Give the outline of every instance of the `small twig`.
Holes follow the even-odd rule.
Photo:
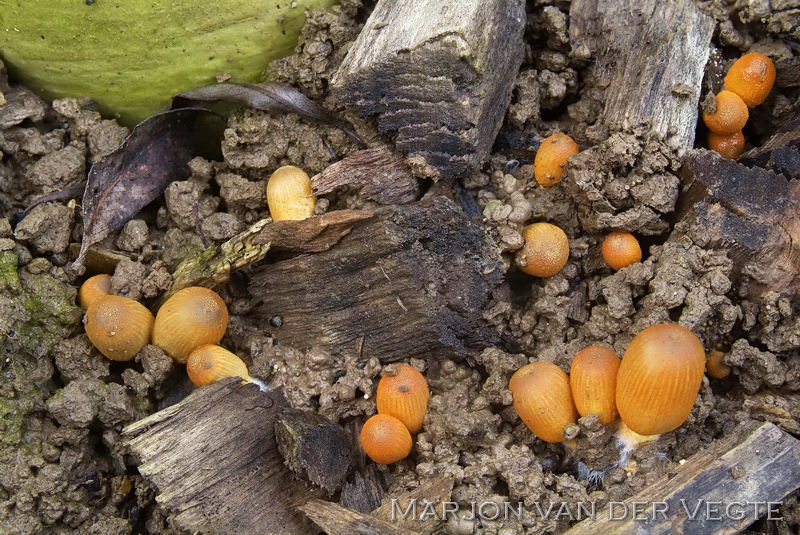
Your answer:
[[[48,202],[74,199],[82,196],[85,189],[85,184],[78,184],[37,198],[23,211],[23,215],[27,214],[30,210],[39,205]]]

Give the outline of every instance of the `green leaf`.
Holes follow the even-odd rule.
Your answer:
[[[172,94],[216,82],[216,75],[229,74],[234,82],[255,82],[270,61],[288,55],[295,45],[306,11],[332,5],[336,0],[228,0],[217,2],[202,0],[97,0],[89,4],[84,0],[0,0],[0,53],[13,77],[47,98],[88,96],[98,102],[101,111],[107,114],[118,114],[124,124],[131,125],[168,106]]]

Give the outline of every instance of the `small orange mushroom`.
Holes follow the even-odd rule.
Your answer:
[[[764,102],[771,90],[776,78],[776,69],[771,59],[762,53],[749,53],[739,58],[728,71],[724,81],[726,89],[735,93],[744,101],[747,106],[754,107]]]
[[[411,434],[416,434],[422,429],[423,421],[427,408],[429,393],[428,385],[423,375],[413,367],[406,365],[397,365],[392,375],[388,373],[382,377],[379,383],[376,396],[377,409],[379,414],[385,414],[396,417],[405,424]]]
[[[541,277],[550,277],[560,272],[566,264],[569,256],[569,241],[563,230],[556,226],[549,223],[540,222],[526,226],[522,231],[524,246],[515,254],[515,261],[520,270],[530,275]]]
[[[81,286],[78,293],[78,304],[84,309],[88,309],[94,301],[109,294],[111,290],[111,276],[107,274],[101,274],[88,278]]]
[[[382,464],[390,464],[403,459],[410,454],[412,447],[412,438],[406,426],[398,419],[392,416],[384,414],[376,414],[368,419],[363,426],[360,436],[361,443],[365,452],[374,462]]]
[[[600,423],[606,425],[611,423],[616,419],[617,413],[615,396],[617,375],[620,364],[620,359],[614,351],[608,348],[600,346],[590,346],[577,353],[571,365],[570,374],[570,384],[573,397],[577,410],[582,417],[592,414],[598,414]]]
[[[725,354],[719,350],[714,350],[707,355],[706,364],[706,373],[713,378],[722,379],[726,378],[731,373],[731,367],[724,363],[724,358]]]
[[[534,176],[537,182],[543,187],[548,188],[553,186],[559,182],[565,169],[566,163],[569,157],[579,152],[578,146],[570,136],[562,134],[553,134],[542,141],[534,159]]]
[[[153,316],[147,308],[133,299],[119,296],[107,295],[92,302],[85,315],[85,331],[90,341],[103,355],[112,360],[119,361],[130,361],[148,342],[154,321]]]
[[[642,251],[637,239],[630,232],[611,232],[604,240],[602,246],[602,255],[607,264],[615,270],[621,269],[642,260]]]
[[[643,330],[632,340],[623,357],[617,377],[616,402],[620,416],[629,429],[640,435],[658,435],[676,429],[687,419],[697,398],[705,371],[706,357],[702,343],[690,330],[677,324],[667,323],[650,326]]]
[[[273,221],[296,220],[301,220],[311,217],[314,213],[317,200],[313,193],[310,177],[302,169],[289,165],[277,169],[270,177],[267,183],[266,192],[267,202]]]
[[[217,345],[207,344],[194,349],[190,354],[186,362],[188,376],[195,386],[202,386],[231,377],[239,377],[248,382],[252,382],[246,364],[235,354]]]
[[[513,397],[513,405],[517,413],[529,429],[538,437],[547,442],[561,442],[565,440],[564,431],[568,425],[576,423],[578,415],[572,396],[568,376],[557,365],[547,362],[536,362],[524,366],[515,372],[508,384]]]
[[[749,114],[747,106],[740,96],[731,91],[723,90],[716,97],[716,109],[713,114],[703,113],[703,120],[708,129],[713,132],[722,135],[730,135],[742,130],[748,120]]]
[[[712,132],[708,132],[707,140],[708,148],[717,152],[727,159],[736,159],[743,153],[745,144],[745,138],[741,130],[729,135],[722,135]]]
[[[179,363],[185,363],[191,351],[202,345],[219,343],[226,331],[228,323],[228,312],[224,302],[214,291],[203,287],[190,287],[178,291],[162,305],[156,316],[152,334],[152,344],[158,346]]]

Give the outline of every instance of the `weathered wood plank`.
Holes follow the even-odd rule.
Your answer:
[[[398,535],[405,534],[430,535],[441,525],[431,519],[421,520],[410,516],[404,518],[401,513],[397,513],[395,507],[404,512],[413,499],[420,502],[418,511],[424,507],[423,500],[436,505],[450,500],[454,480],[449,476],[435,477],[413,490],[386,500],[381,506],[370,514],[355,511],[330,502],[314,499],[300,508],[330,535],[375,534]],[[397,507],[392,503],[396,501]]]
[[[523,32],[526,18],[523,0],[379,0],[357,40],[349,51],[333,81],[334,89],[344,101],[354,106],[361,115],[377,115],[379,130],[397,132],[396,145],[400,151],[410,155],[409,162],[417,174],[430,178],[455,177],[475,169],[490,150],[501,124],[511,96],[512,86],[523,57]]]
[[[702,238],[708,240],[707,246],[714,248],[727,248],[733,261],[736,276],[744,272],[754,280],[748,288],[751,297],[756,298],[768,289],[784,294],[795,301],[800,300],[800,182],[788,180],[783,176],[764,169],[747,167],[737,162],[725,159],[710,151],[700,149],[690,151],[685,157],[682,172],[683,189],[677,210],[679,220],[689,219],[692,224],[702,229]]]
[[[234,533],[238,535],[290,533],[300,535],[317,533],[316,528],[295,509],[298,504],[320,493],[293,476],[278,451],[273,428],[278,411],[288,405],[281,389],[263,393],[255,384],[243,384],[237,379],[229,379],[197,390],[183,401],[129,426],[123,433],[127,447],[138,460],[140,473],[155,485],[158,491],[157,500],[172,514],[175,525],[193,533]]]
[[[392,523],[380,520],[371,515],[351,510],[334,503],[318,499],[314,499],[299,507],[304,513],[329,535],[416,535],[415,532],[403,528]]]
[[[708,59],[710,41],[716,23],[700,11],[693,0],[625,0],[610,2],[603,0],[574,0],[570,7],[570,34],[573,50],[586,46],[596,60],[594,74],[599,78],[594,84],[604,88],[606,98],[602,121],[611,128],[626,129],[648,122],[654,132],[663,138],[672,138],[671,144],[682,151],[692,147],[698,116],[698,105],[705,66]]]
[[[251,275],[250,293],[262,303],[251,313],[252,321],[262,324],[275,315],[283,317],[282,326],[270,330],[281,344],[301,349],[317,348],[340,354],[347,352],[377,357],[386,362],[410,357],[461,358],[472,356],[490,344],[513,349],[515,341],[501,336],[482,321],[482,312],[490,297],[490,292],[502,282],[503,271],[497,247],[478,223],[469,220],[451,200],[439,197],[419,203],[380,209],[373,218],[361,222],[333,248],[313,255],[302,255],[257,267]]]
[[[800,486],[800,442],[771,423],[765,423],[756,427],[752,426],[742,435],[717,442],[711,447],[694,455],[673,474],[669,474],[624,502],[628,512],[623,520],[610,520],[608,510],[598,515],[597,519],[586,519],[568,531],[568,535],[593,535],[599,533],[618,535],[646,533],[650,535],[681,533],[696,535],[737,533],[754,521],[753,505],[741,519],[738,514],[746,505],[726,513],[728,504],[760,502],[760,517],[767,513],[765,502],[778,502]],[[638,508],[640,520],[633,519],[633,503],[645,503]],[[621,505],[613,514],[622,517],[623,509]],[[665,514],[654,513],[655,508],[665,508]],[[698,512],[693,520],[689,518],[699,504]]]

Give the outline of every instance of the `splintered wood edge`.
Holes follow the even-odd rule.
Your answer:
[[[450,500],[454,483],[453,476],[440,476],[428,481],[417,488],[388,500],[372,513],[362,513],[331,502],[320,500],[313,500],[300,507],[303,512],[330,535],[373,534],[430,534],[440,525],[441,521],[418,520],[397,515],[397,507],[404,512],[412,501],[418,500],[437,505]]]
[[[288,532],[300,535],[315,533],[315,527],[297,509],[297,505],[320,494],[319,490],[294,477],[278,451],[273,429],[274,422],[281,408],[289,406],[281,388],[263,393],[255,385],[242,383],[239,378],[232,378],[198,389],[181,402],[131,425],[123,431],[123,444],[137,460],[140,473],[157,489],[157,501],[163,505],[177,527],[191,531],[230,533],[245,535]]]
[[[357,512],[334,503],[314,498],[298,508],[329,535],[417,535],[417,533],[397,526],[368,514]]]
[[[597,533],[624,535],[642,533],[670,533],[690,529],[693,534],[718,534],[739,532],[754,521],[752,514],[746,514],[741,520],[722,514],[720,520],[709,520],[703,524],[699,519],[692,521],[687,518],[681,500],[688,505],[690,512],[702,500],[721,503],[723,512],[726,504],[734,502],[777,502],[800,487],[800,442],[771,423],[747,426],[743,433],[717,442],[713,447],[695,454],[673,474],[665,476],[634,496],[623,502],[628,512],[624,520],[611,520],[606,510],[595,519],[586,519],[565,533],[569,535],[589,535]],[[630,513],[634,502],[646,505],[639,516],[645,520],[633,520]],[[667,519],[654,511],[654,503],[668,503]],[[615,514],[620,515],[621,507]]]

